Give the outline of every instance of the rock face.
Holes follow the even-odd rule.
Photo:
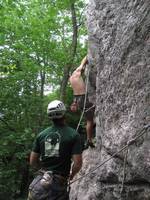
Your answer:
[[[89,47],[88,52],[90,73],[88,90],[90,96],[90,100],[96,103],[96,132],[97,146],[94,150],[90,149],[83,152],[83,168],[77,178],[91,172],[91,173],[72,184],[70,196],[70,200],[150,200],[150,129],[144,125],[150,124],[150,0],[89,0],[89,5],[87,9],[87,23],[89,39]],[[117,153],[121,148],[127,145],[128,141],[134,138],[140,133],[144,134],[123,151]],[[103,162],[111,157],[115,153],[114,157],[103,165],[99,167]]]

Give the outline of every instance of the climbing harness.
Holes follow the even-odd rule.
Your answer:
[[[132,139],[127,142],[127,144],[118,151],[111,156],[111,157],[107,159],[99,165],[89,172],[78,178],[71,182],[70,181],[70,185],[77,181],[78,181],[87,176],[98,169],[99,168],[101,167],[106,163],[113,158],[119,153],[126,149],[131,145],[134,144],[134,143],[137,139],[141,137],[145,134],[145,129],[146,131],[149,127],[150,129],[150,124],[146,125],[145,125],[139,133],[139,134]],[[124,174],[122,184],[121,191],[123,190],[125,175],[125,169],[126,163],[127,153],[128,153],[126,150],[126,155],[124,161]]]
[[[41,170],[38,171],[37,175],[33,180],[29,186],[28,200],[38,199],[39,200],[43,199],[47,199],[49,194],[49,190],[54,183],[55,179],[59,180],[61,186],[62,186],[66,185],[67,193],[67,197],[69,194],[70,190],[70,186],[67,182],[67,179],[58,174],[56,174],[51,171],[46,171],[41,169]],[[56,197],[55,200],[59,199],[62,195],[62,193]]]

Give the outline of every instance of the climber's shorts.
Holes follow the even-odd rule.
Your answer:
[[[58,177],[60,176],[54,175],[53,175],[49,185],[48,184],[45,186],[42,181],[43,175],[41,174],[37,176],[36,176],[32,182],[29,187],[28,200],[62,200],[69,200],[69,195],[67,191],[67,179],[64,181]]]
[[[86,98],[85,109],[84,114],[86,119],[88,120],[92,120],[94,117],[95,107],[90,101],[89,103],[88,97]],[[83,111],[84,107],[85,95],[74,95],[74,100],[72,101],[77,103],[80,110]]]

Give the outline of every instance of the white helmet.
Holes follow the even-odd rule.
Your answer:
[[[48,104],[47,111],[47,113],[51,120],[52,119],[58,119],[63,117],[66,111],[66,107],[65,107],[64,103],[58,100],[55,100],[53,101]]]

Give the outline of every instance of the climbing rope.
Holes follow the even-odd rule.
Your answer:
[[[87,93],[89,78],[89,69],[88,67],[87,76],[86,83],[85,94],[84,103],[82,112],[77,126],[76,130],[77,132],[79,128],[84,114],[85,110],[86,103],[87,97]],[[86,112],[87,112],[87,111],[86,110]]]
[[[84,112],[87,112],[96,106],[94,105],[92,105],[92,106],[85,110]]]
[[[125,175],[126,175],[125,172],[126,168],[127,158],[129,146],[125,149],[124,163],[123,166],[123,177],[120,191],[120,193],[121,195],[124,189]]]
[[[71,182],[70,181],[70,185],[77,181],[78,181],[87,176],[95,171],[99,168],[101,167],[106,163],[113,158],[119,153],[126,149],[127,148],[131,145],[134,144],[134,143],[137,139],[141,137],[145,134],[145,129],[146,131],[149,127],[150,129],[150,124],[149,124],[145,126],[144,126],[138,135],[132,139],[127,142],[127,144],[118,151],[111,156],[111,157],[107,159],[99,165],[94,169],[82,176],[78,178]],[[124,179],[122,182],[122,187],[124,184]],[[124,165],[124,170],[125,168],[125,163]]]

